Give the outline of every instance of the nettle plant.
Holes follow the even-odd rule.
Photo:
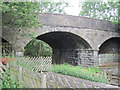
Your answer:
[[[2,83],[2,88],[19,88],[19,82],[17,80],[13,81],[10,77],[10,73],[6,72],[5,71],[5,75]]]
[[[2,86],[0,87],[5,88],[19,88],[20,84],[19,86],[19,81],[15,80],[13,80],[10,78],[10,74],[8,69],[7,71],[4,67],[0,67],[3,71],[4,73],[3,72],[4,76],[4,79],[2,81]],[[15,60],[16,59],[9,59],[8,56],[4,58],[2,58],[0,59],[0,63],[1,61],[3,65],[7,65],[8,62]],[[22,87],[24,87],[23,85]]]
[[[10,74],[9,71],[7,72],[5,72],[5,74],[4,78],[2,82],[2,88],[25,88],[25,85],[22,81],[21,86],[18,80],[14,80],[10,78]]]

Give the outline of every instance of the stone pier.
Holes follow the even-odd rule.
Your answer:
[[[57,49],[53,50],[53,63],[59,64],[66,63],[64,62],[71,64],[71,65],[75,65],[76,66],[81,64],[81,65],[85,67],[92,66],[96,65],[94,66],[98,65],[98,60],[97,62],[98,58],[98,54],[95,50],[87,49],[62,49],[60,50]]]

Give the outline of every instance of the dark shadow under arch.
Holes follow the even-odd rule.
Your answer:
[[[82,38],[76,35],[69,32],[63,32],[55,31],[57,32],[52,32],[41,35],[37,37],[37,39],[42,40],[49,44],[53,49],[74,49],[72,48],[77,49],[85,49],[86,48],[87,49],[92,47],[88,44],[89,43]]]
[[[69,32],[65,32],[57,31],[56,32],[52,32],[46,33],[37,37],[37,39],[41,40],[45,42],[51,46],[53,50],[53,58],[52,56],[53,60],[52,59],[53,63],[60,64],[66,62],[71,63],[69,64],[74,63],[74,65],[78,65],[78,63],[79,51],[85,49],[91,49],[91,47],[89,43],[85,40],[79,36]]]
[[[105,41],[99,48],[99,54],[110,53],[120,53],[120,38],[118,37],[113,37],[115,38],[111,38]]]
[[[52,54],[52,49],[48,44],[41,40],[36,39],[32,39],[24,48],[24,56],[36,57],[41,56],[46,57],[47,56],[51,56]]]

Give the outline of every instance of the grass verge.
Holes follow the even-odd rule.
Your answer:
[[[100,69],[98,68],[100,67],[91,67],[85,68],[81,66],[74,66],[64,63],[66,64],[58,65],[53,65],[53,67],[51,71],[53,72],[62,74],[76,77],[84,79],[89,80],[96,82],[104,83],[108,83],[107,77],[106,73],[102,73]]]

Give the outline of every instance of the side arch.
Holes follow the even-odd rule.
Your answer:
[[[101,46],[107,41],[113,38],[120,38],[120,36],[118,35],[113,35],[115,36],[110,35],[106,37],[107,38],[101,39],[98,43],[98,48],[100,49]]]
[[[114,62],[118,62],[120,58],[120,37],[114,37],[110,38],[103,43],[99,48],[99,59],[100,63],[105,64],[103,63]]]
[[[120,45],[120,37],[113,37],[111,38],[110,38],[103,43],[102,44],[99,48],[99,53],[119,53]]]
[[[2,38],[1,39],[1,45],[2,49],[1,47],[1,52],[3,56],[13,55],[14,54],[13,51],[14,53],[13,46],[10,44],[12,43],[7,42],[9,41]]]
[[[6,38],[3,36],[4,37],[0,37],[2,43],[2,40],[4,40],[10,43],[11,44],[12,44],[11,41],[10,41]]]

